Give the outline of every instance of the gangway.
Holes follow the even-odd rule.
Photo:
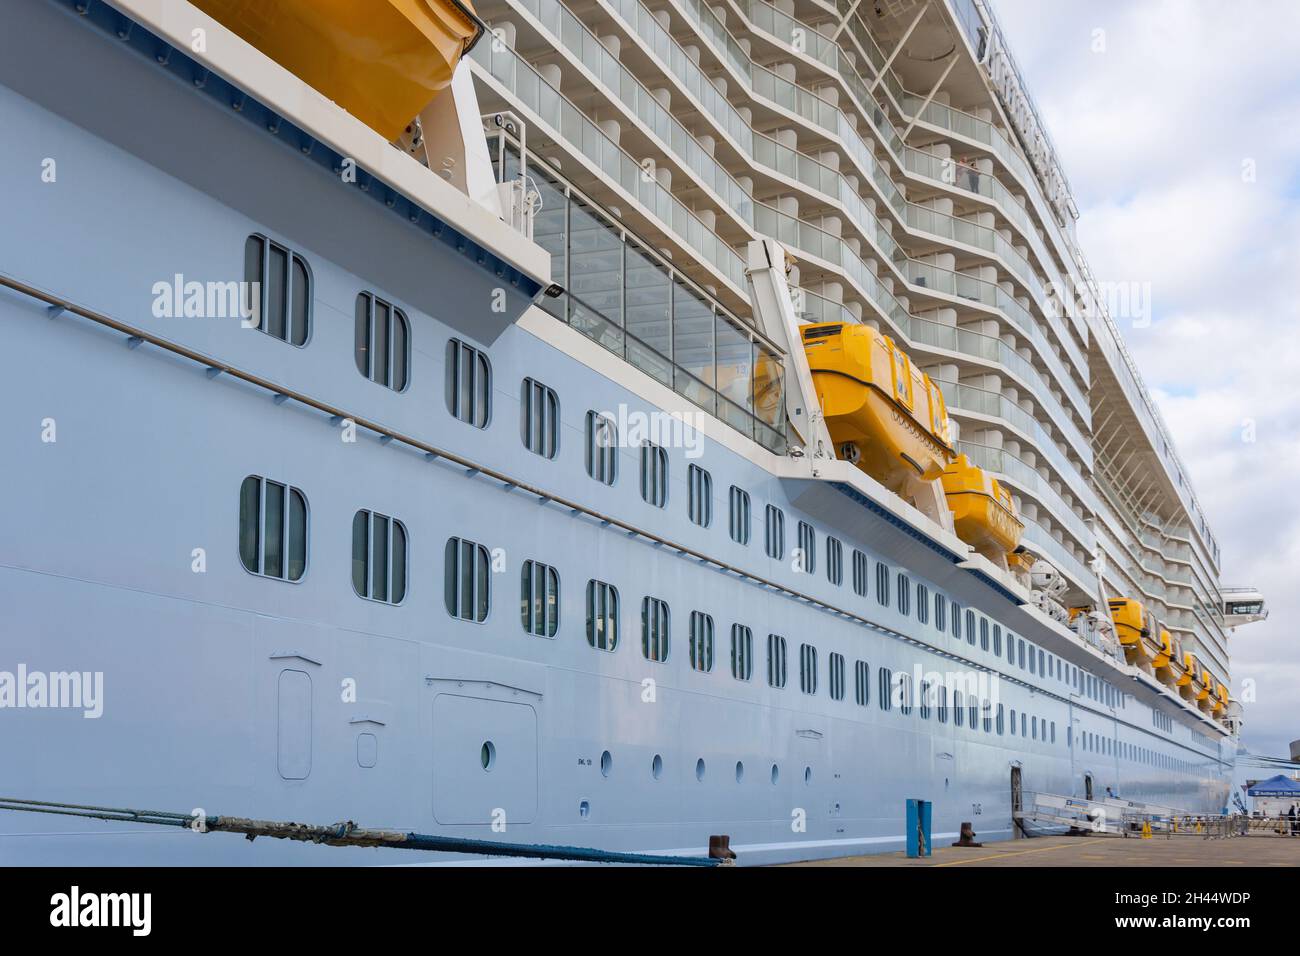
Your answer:
[[[1075,831],[1124,835],[1143,831],[1148,825],[1151,833],[1219,835],[1226,831],[1219,825],[1225,818],[1221,815],[1206,815],[1179,808],[1112,797],[1093,799],[1042,792],[1024,791],[1022,809],[1013,812],[1013,818],[1024,832],[1027,823],[1041,825],[1067,827]]]

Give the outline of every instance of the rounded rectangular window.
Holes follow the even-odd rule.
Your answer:
[[[300,581],[305,572],[307,552],[307,504],[305,496],[299,489],[257,476],[247,476],[242,483],[240,491],[239,552],[242,564],[251,573],[293,582]]]
[[[778,507],[768,504],[766,508],[765,529],[765,551],[769,558],[780,560],[784,557],[785,533],[784,513]]]
[[[594,479],[608,486],[614,485],[617,479],[618,451],[618,436],[617,427],[612,419],[591,410],[586,414],[586,452],[585,461],[587,473]]]
[[[354,355],[357,368],[362,375],[374,382],[399,392],[404,391],[409,380],[410,358],[410,328],[405,312],[367,291],[358,295],[355,305],[354,340]]]
[[[491,381],[491,365],[484,352],[453,337],[447,343],[445,366],[446,383],[445,394],[448,411],[457,419],[478,428],[486,428],[490,422],[492,386]]]
[[[879,606],[886,607],[890,606],[890,572],[888,566],[879,561],[876,565],[876,595]]]
[[[910,578],[904,573],[900,571],[897,575],[897,609],[901,615],[906,616],[910,613]]]
[[[751,628],[738,624],[733,624],[731,631],[731,662],[733,678],[744,681],[748,681],[752,678],[753,662],[753,636]]]
[[[767,659],[768,669],[768,684],[774,688],[784,688],[787,681],[787,643],[784,637],[774,634],[769,634]]]
[[[711,616],[702,612],[692,611],[690,617],[689,656],[692,669],[706,673],[712,671],[714,659],[714,623]]]
[[[668,496],[668,460],[666,450],[649,442],[643,442],[641,448],[641,473],[640,478],[641,496],[647,503],[660,508],[666,507]]]
[[[479,624],[486,621],[490,607],[490,556],[486,547],[478,543],[457,537],[452,537],[446,542],[444,556],[444,595],[446,609],[451,617]]]
[[[557,394],[554,390],[531,378],[525,378],[522,383],[521,394],[521,438],[525,447],[543,458],[554,459],[558,451],[559,429],[559,403]]]
[[[801,644],[800,649],[800,686],[803,693],[810,695],[815,695],[818,687],[817,656],[816,648],[808,644]]]
[[[708,471],[692,463],[688,468],[688,515],[692,523],[706,528],[711,525],[713,511],[712,488],[712,478]]]
[[[301,256],[259,233],[248,237],[245,247],[245,290],[241,305],[245,316],[252,325],[265,333],[297,347],[305,346],[309,336],[312,309],[311,276],[305,261]]]
[[[613,652],[618,645],[619,635],[619,592],[613,585],[592,579],[588,581],[586,592],[587,615],[586,619],[587,639],[592,648]]]
[[[642,604],[642,642],[643,656],[648,660],[663,663],[667,661],[669,653],[670,625],[670,615],[667,603],[660,599],[645,597]]]
[[[359,510],[354,516],[353,528],[352,573],[354,590],[361,597],[384,603],[399,604],[404,599],[407,581],[407,535],[403,524],[395,519],[367,510]]]
[[[730,538],[737,543],[745,546],[749,545],[751,529],[751,500],[748,493],[736,486],[732,486],[730,490]]]
[[[553,567],[531,560],[523,562],[521,573],[521,622],[526,633],[544,637],[554,637],[558,628],[559,602],[559,588],[558,573]]]

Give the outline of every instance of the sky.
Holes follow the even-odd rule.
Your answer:
[[[1243,741],[1253,752],[1285,757],[1289,741],[1300,738],[1300,647],[1293,624],[1300,613],[1300,238],[1300,2],[1285,0],[992,0],[1005,34],[1058,152],[1079,209],[1078,238],[1099,282],[1150,283],[1150,320],[1118,319],[1122,333],[1174,437],[1222,551],[1223,586],[1250,585],[1264,589],[1270,611],[1269,620],[1240,628],[1230,639],[1233,694],[1244,701]]]

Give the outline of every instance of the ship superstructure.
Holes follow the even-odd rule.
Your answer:
[[[1015,836],[1022,792],[1126,797],[1205,814],[1225,808],[1236,744],[1226,635],[1264,613],[1261,594],[1219,589],[1219,549],[1172,443],[1074,238],[1070,189],[988,4],[972,0],[885,3],[505,0],[424,5],[392,0],[361,22],[342,4],[285,4],[278,20],[240,3],[28,0],[18,5],[0,73],[6,164],[59,172],[20,191],[4,239],[6,399],[17,420],[41,423],[41,445],[19,450],[14,473],[31,506],[7,517],[1,591],[15,613],[8,650],[32,672],[103,674],[103,715],[20,710],[21,733],[47,741],[47,760],[6,739],[3,755],[35,799],[165,807],[210,800],[252,818],[360,819],[427,832],[646,851],[690,851],[718,832],[755,862],[898,847],[904,797],[932,798],[941,834],[970,819],[991,839]],[[130,860],[366,861],[379,851],[188,846],[137,834]],[[0,831],[0,852],[39,862],[112,859],[120,840],[19,824]],[[243,279],[231,315],[210,316],[211,283]],[[75,269],[57,253],[70,221],[90,255]],[[35,53],[56,40],[67,61],[57,73]]]

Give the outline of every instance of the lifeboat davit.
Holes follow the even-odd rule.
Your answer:
[[[859,468],[894,492],[902,494],[912,480],[932,481],[940,477],[953,457],[946,408],[940,389],[912,363],[908,355],[889,338],[867,325],[812,324],[802,328],[803,345],[825,420],[839,457],[855,463]]]
[[[1160,634],[1160,651],[1152,662],[1157,678],[1163,683],[1172,688],[1176,688],[1183,671],[1181,643],[1171,635],[1169,631],[1161,629]]]
[[[982,553],[1011,555],[1018,547],[1024,528],[1011,495],[995,478],[970,463],[963,453],[948,465],[940,479],[948,506],[952,512],[957,535]]]
[[[192,0],[196,6],[392,142],[450,82],[456,65],[483,32],[466,0],[246,0]]]
[[[1197,687],[1199,671],[1195,657],[1191,652],[1185,652],[1183,660],[1183,672],[1176,683],[1180,693],[1185,700],[1194,701],[1198,692]]]

